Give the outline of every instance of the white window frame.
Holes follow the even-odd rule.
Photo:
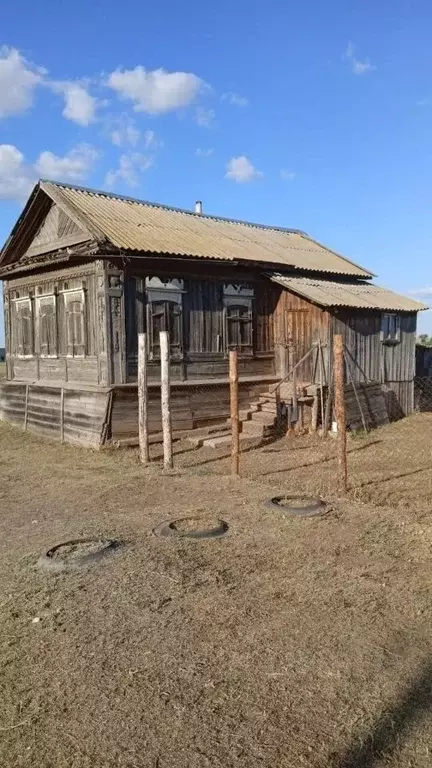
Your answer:
[[[30,308],[31,318],[32,348],[32,352],[28,354],[20,354],[18,350],[19,350],[19,344],[17,345],[17,349],[14,353],[18,359],[30,359],[34,358],[35,352],[34,314],[33,309],[33,303],[31,297],[23,297],[21,298],[12,299],[12,304],[17,305],[27,303]],[[12,322],[14,323],[18,323],[18,318],[17,313],[15,310],[12,314],[13,319]],[[18,327],[15,327],[14,331],[15,335],[14,338],[17,339],[16,335],[18,331]]]
[[[55,293],[48,294],[42,294],[35,297],[36,306],[35,307],[36,311],[35,315],[36,325],[37,352],[41,358],[47,359],[49,358],[54,359],[58,358],[58,345],[59,341],[58,336],[57,302],[57,297]],[[46,354],[42,353],[42,347],[40,329],[40,314],[41,300],[49,299],[51,299],[54,307],[55,331],[55,347],[56,351],[55,354]]]
[[[87,332],[86,323],[86,301],[84,288],[76,287],[78,288],[71,288],[60,291],[64,298],[64,313],[66,329],[66,357],[70,359],[84,359],[86,356],[86,336]],[[67,306],[67,302],[71,300],[71,296],[75,294],[79,294],[82,302],[83,310],[82,316],[83,318],[83,353],[81,354],[68,353],[67,350],[70,345],[69,342],[69,328]]]
[[[383,312],[381,315],[381,324],[380,339],[383,344],[391,345],[400,343],[401,337],[401,315],[395,312]],[[384,330],[385,319],[390,317],[394,317],[396,330],[395,336],[385,335]]]

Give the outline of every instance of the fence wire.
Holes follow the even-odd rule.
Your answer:
[[[421,377],[417,376],[414,381],[414,406],[416,411],[423,412],[432,412],[432,377]]]

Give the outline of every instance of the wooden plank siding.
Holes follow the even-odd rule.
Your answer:
[[[230,399],[228,382],[216,382],[171,384],[171,405],[173,434],[183,431],[223,423],[230,415]],[[138,404],[137,387],[130,385],[124,387],[116,387],[114,391],[111,425],[111,437],[112,441],[132,440],[138,437]],[[150,384],[148,392],[149,435],[159,435],[162,428],[160,387],[155,384]],[[239,407],[245,409],[264,392],[268,390],[270,382],[261,382],[239,381]]]
[[[355,382],[376,381],[381,383],[385,392],[389,414],[393,418],[411,413],[414,407],[415,344],[416,332],[416,314],[401,314],[401,323],[400,342],[393,344],[386,344],[382,342],[380,334],[381,328],[381,313],[358,310],[342,310],[333,315],[331,326],[332,335],[338,333],[343,334],[352,373]]]
[[[171,369],[172,380],[188,380],[196,378],[220,378],[228,375],[228,358],[225,341],[223,287],[226,282],[239,282],[237,278],[230,275],[224,278],[204,277],[184,277],[182,300],[182,360],[172,360]],[[253,332],[254,354],[239,357],[239,375],[267,376],[275,374],[272,313],[275,300],[272,290],[268,290],[267,281],[256,279],[253,283],[254,290],[253,309]],[[125,275],[125,290],[124,294],[126,333],[126,373],[128,382],[137,381],[137,333],[146,331],[146,304],[145,275],[129,274]],[[149,380],[160,380],[159,365],[150,361],[148,371]],[[171,277],[177,277],[174,272]]]
[[[5,282],[5,297],[7,332],[7,376],[9,380],[28,382],[58,383],[65,382],[87,383],[93,385],[107,385],[106,332],[104,328],[106,300],[104,282],[104,265],[96,261],[81,266],[49,271],[9,280]],[[84,355],[74,357],[69,354],[66,336],[67,322],[64,291],[76,291],[84,293],[83,342]],[[16,297],[32,299],[32,318],[33,352],[29,357],[20,355],[10,342],[16,332],[13,326],[16,321],[15,314],[10,311]],[[38,296],[52,296],[56,307],[56,354],[49,356],[41,355],[37,308]],[[103,289],[100,297],[100,282],[101,278]],[[100,312],[104,316],[101,324],[99,317]]]
[[[57,440],[61,439],[61,387],[19,384],[8,382],[0,383],[0,418],[23,427],[25,422],[25,406],[27,397],[27,430]],[[108,391],[90,391],[66,386],[64,390],[63,407],[63,433],[65,441],[73,444],[96,448],[101,447],[103,428],[107,407]]]
[[[278,292],[277,300],[273,317],[274,325],[274,344],[287,349],[286,367],[287,371],[297,364],[316,342],[321,341],[326,370],[328,376],[330,348],[330,321],[329,314],[324,310],[297,296],[269,282],[269,289]],[[315,364],[316,355],[312,354],[299,368],[297,372],[297,381],[312,382],[319,379]]]

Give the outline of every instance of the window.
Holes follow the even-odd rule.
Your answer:
[[[253,351],[253,288],[243,284],[235,285],[230,284],[224,286],[224,305],[225,327],[225,347],[227,350],[232,349],[237,349],[240,353],[252,355]]]
[[[57,329],[56,306],[56,295],[38,296],[36,300],[37,333],[38,343],[38,352],[43,357],[57,357]]]
[[[396,343],[400,341],[400,316],[396,314],[388,314],[386,313],[382,315],[381,326],[381,341],[385,343]]]
[[[160,351],[159,332],[168,330],[169,336],[171,357],[182,358],[182,345],[181,341],[182,331],[182,317],[181,306],[177,301],[167,300],[159,300],[157,301],[150,301],[148,305],[148,325],[150,333],[150,359],[160,359]]]
[[[12,317],[12,326],[13,352],[21,357],[29,357],[33,356],[34,350],[33,323],[32,301],[29,297],[25,299],[17,299],[13,301],[14,309]]]
[[[230,349],[237,349],[239,352],[252,353],[252,308],[248,305],[238,305],[235,304],[226,306],[227,340],[227,347]]]
[[[72,290],[64,292],[65,311],[66,321],[66,353],[68,357],[83,357],[86,351],[85,326],[85,303],[84,290]]]
[[[147,325],[149,340],[149,359],[154,360],[160,359],[160,350],[159,333],[166,330],[169,334],[170,352],[172,358],[181,359],[183,355],[183,336],[182,307],[183,281],[176,278],[146,277],[147,312]]]

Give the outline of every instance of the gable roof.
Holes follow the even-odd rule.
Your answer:
[[[230,261],[254,262],[258,265],[266,264],[279,267],[363,278],[373,277],[371,273],[315,241],[303,232],[202,214],[65,184],[41,181],[36,187],[0,256],[0,267],[16,258],[12,254],[15,240],[23,229],[27,215],[41,193],[59,206],[83,233],[81,238],[95,241],[101,245],[105,243],[124,251],[164,255]]]
[[[318,305],[324,307],[333,308],[340,307],[398,312],[416,312],[428,309],[426,305],[373,284],[360,281],[352,282],[339,282],[301,277],[292,277],[274,273],[269,277],[272,281]]]

